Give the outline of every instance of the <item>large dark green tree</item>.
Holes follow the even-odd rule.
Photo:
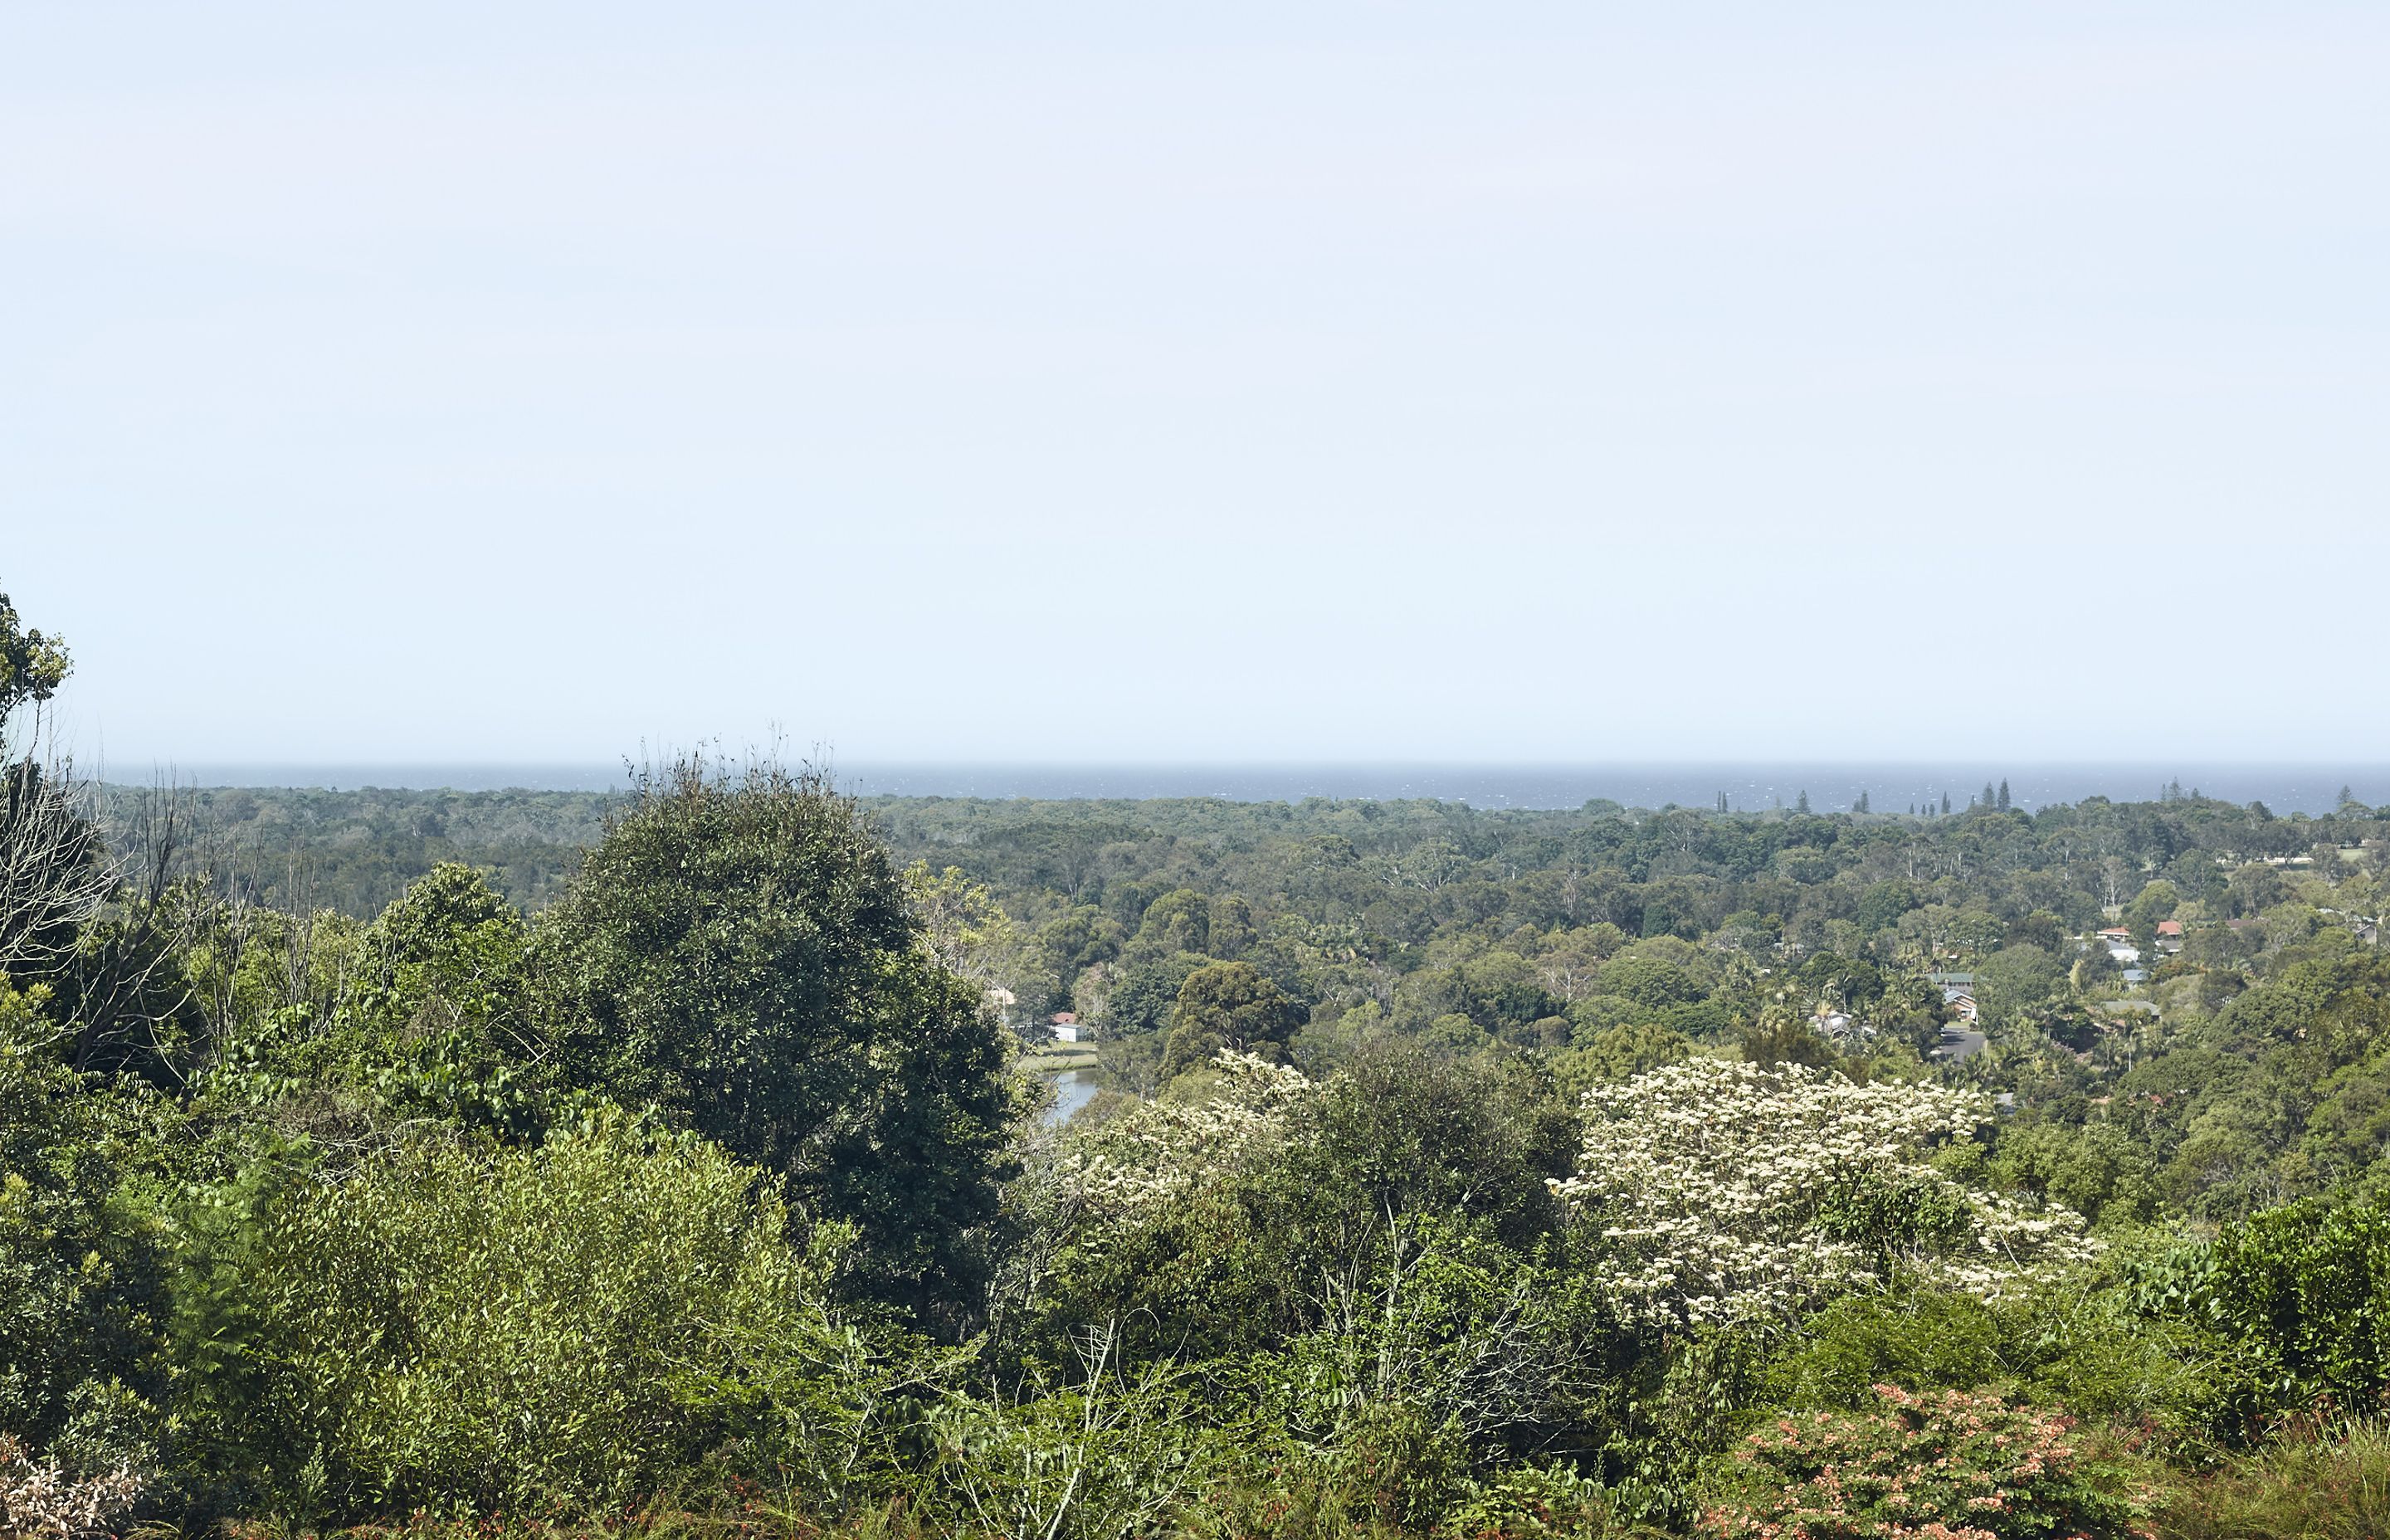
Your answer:
[[[1256,1053],[1266,1058],[1283,1060],[1288,1041],[1305,1018],[1303,1009],[1258,969],[1245,962],[1210,964],[1189,974],[1179,991],[1161,1072],[1166,1078],[1205,1063],[1223,1048]]]
[[[627,811],[612,822],[538,933],[546,1073],[635,1107],[647,1105],[786,1179],[806,1212],[859,1227],[861,1287],[949,1329],[966,1322],[983,1269],[981,1235],[996,1214],[999,1163],[1015,1110],[999,1033],[975,988],[932,962],[891,859],[851,800],[836,794],[824,775],[765,763],[736,772],[690,760],[643,778]]]

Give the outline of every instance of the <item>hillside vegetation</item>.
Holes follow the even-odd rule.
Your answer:
[[[41,749],[42,712],[70,660],[0,608],[0,1532],[829,1534],[977,1536],[2379,1534],[2390,1463],[2377,1418],[2390,1379],[2390,968],[2377,943],[2390,826],[2357,803],[2312,819],[2197,797],[2015,811],[1998,787],[1947,815],[1617,809],[1491,813],[1435,802],[856,802],[804,769],[690,761],[648,770],[615,795],[93,790]],[[1105,1090],[1062,1125],[1025,1058],[1070,1012]]]

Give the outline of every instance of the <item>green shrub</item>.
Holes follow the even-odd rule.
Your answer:
[[[1878,1405],[1877,1386],[1890,1381],[1921,1390],[1974,1390],[2016,1371],[2007,1354],[2011,1331],[1995,1306],[1966,1293],[1933,1289],[1845,1297],[1812,1316],[1791,1351],[1769,1370],[1770,1402],[1802,1409],[1861,1410]]]
[[[2390,1210],[2378,1203],[2310,1200],[2268,1210],[2224,1229],[2212,1242],[2185,1242],[2140,1263],[2132,1278],[2134,1301],[2147,1315],[2178,1322],[2204,1338],[2218,1366],[2220,1405],[2217,1431],[2227,1441],[2255,1439],[2283,1415],[2307,1415],[2321,1403],[2357,1413],[2376,1407],[2390,1386]]]
[[[1882,1410],[1860,1416],[1819,1411],[1751,1434],[1725,1469],[1715,1501],[1703,1514],[1696,1533],[1721,1540],[1797,1534],[1810,1540],[1890,1540],[1895,1536],[1940,1534],[1951,1540],[2011,1540],[2049,1535],[2093,1540],[2129,1534],[2137,1506],[2115,1492],[2113,1474],[2085,1470],[2067,1418],[1954,1391],[1921,1397],[1886,1384],[1877,1388]]]
[[[709,1458],[792,1468],[792,1478],[828,1503],[885,1466],[888,1427],[904,1417],[902,1380],[825,1303],[838,1232],[826,1232],[807,1252],[791,1249],[782,1201],[750,1171],[695,1136],[657,1135],[615,1116],[528,1149],[440,1137],[386,1150],[338,1183],[309,1177],[263,1182],[194,1259],[179,1334],[192,1381],[186,1410],[224,1469],[254,1477],[251,1497],[311,1515],[359,1514],[407,1508],[592,1508],[653,1493]]]
[[[2225,1378],[2211,1343],[2181,1323],[2139,1314],[2101,1265],[2018,1299],[1991,1303],[1928,1287],[1845,1297],[1810,1318],[1767,1371],[1763,1404],[1802,1409],[1862,1410],[1878,1405],[1874,1386],[1888,1381],[1917,1391],[2006,1389],[2105,1423],[2131,1426],[2163,1447],[2187,1453],[2208,1445],[2225,1394]]]
[[[128,1168],[139,1161],[144,1136],[138,1094],[117,1095],[94,1079],[74,1073],[54,1054],[42,985],[20,994],[0,981],[0,1429],[60,1459],[72,1474],[92,1475],[147,1464],[153,1453],[164,1289],[160,1228],[154,1209],[127,1197]]]
[[[2209,1316],[2264,1348],[2281,1371],[2272,1389],[2289,1405],[2328,1395],[2345,1406],[2361,1408],[2378,1398],[2390,1376],[2390,1211],[2372,1203],[2331,1209],[2308,1201],[2268,1211],[2227,1230],[2214,1246],[2204,1289]]]
[[[1407,1532],[1428,1528],[1443,1518],[1467,1492],[1471,1456],[1465,1433],[1457,1418],[1437,1421],[1427,1408],[1397,1402],[1361,1406],[1343,1430],[1340,1444],[1324,1452],[1326,1471],[1346,1495],[1348,1510]]]
[[[1081,1335],[1077,1383],[1016,1401],[955,1395],[939,1406],[932,1421],[933,1462],[911,1486],[909,1495],[946,1534],[1022,1537],[1026,1540],[1117,1540],[1155,1532],[1226,1469],[1227,1443],[1210,1426],[1184,1373],[1165,1367],[1124,1372],[1116,1355],[1116,1333],[1099,1328]]]
[[[1607,1321],[1587,1291],[1563,1271],[1536,1267],[1482,1235],[1446,1221],[1417,1218],[1384,1226],[1368,1272],[1322,1282],[1325,1319],[1278,1354],[1256,1360],[1252,1368],[1261,1417],[1322,1447],[1341,1447],[1381,1431],[1387,1417],[1399,1414],[1452,1439],[1467,1463],[1490,1462],[1504,1452],[1537,1447],[1579,1422],[1595,1394]]]
[[[1368,1044],[1323,1082],[1251,1063],[1220,1076],[1201,1101],[1150,1104],[1099,1129],[1071,1135],[1060,1155],[1065,1186],[1079,1195],[1054,1210],[1052,1272],[1039,1291],[1034,1349],[1051,1362],[1068,1358],[1057,1344],[1081,1323],[1121,1321],[1130,1359],[1235,1357],[1278,1350],[1327,1318],[1328,1280],[1365,1280],[1382,1264],[1391,1215],[1437,1218],[1512,1253],[1498,1265],[1514,1268],[1555,1243],[1561,1213],[1546,1180],[1567,1169],[1575,1124],[1564,1103],[1524,1065],[1440,1064],[1409,1046]]]
[[[1616,1525],[1605,1490],[1565,1464],[1544,1466],[1523,1464],[1511,1467],[1486,1482],[1472,1484],[1465,1497],[1448,1512],[1436,1533],[1461,1540],[1540,1540],[1547,1536],[1572,1536],[1586,1540],[1610,1533]]]

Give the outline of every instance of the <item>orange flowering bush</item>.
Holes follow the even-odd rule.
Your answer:
[[[1858,1415],[1820,1412],[1785,1418],[1749,1437],[1733,1459],[1723,1499],[1703,1512],[1696,1533],[1715,1540],[2094,1540],[2133,1534],[2134,1505],[2082,1468],[2069,1418],[2004,1405],[1998,1397],[1956,1392],[1917,1396],[1892,1385],[1877,1385],[1882,1410]]]

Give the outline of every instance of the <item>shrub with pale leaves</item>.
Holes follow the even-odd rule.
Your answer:
[[[78,1480],[68,1475],[57,1462],[36,1459],[17,1437],[0,1432],[0,1535],[60,1540],[103,1532],[115,1520],[129,1512],[140,1495],[140,1481],[127,1469]]]
[[[1924,1162],[1932,1145],[1990,1121],[1988,1097],[1925,1084],[1859,1084],[1789,1063],[1777,1068],[1700,1059],[1593,1089],[1585,1096],[1586,1135],[1575,1174],[1553,1189],[1599,1231],[1597,1275],[1624,1319],[1658,1327],[1782,1318],[1883,1280],[1894,1267],[1989,1299],[2026,1287],[2095,1253],[2080,1216],[2056,1206],[2038,1212],[1954,1182]]]

